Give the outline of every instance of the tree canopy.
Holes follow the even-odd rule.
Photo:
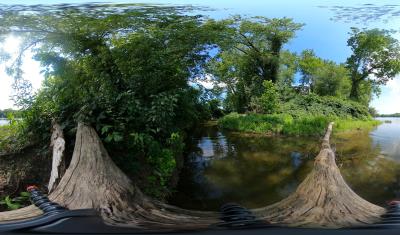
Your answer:
[[[391,79],[393,79],[400,71],[400,45],[398,41],[390,35],[390,32],[386,30],[375,29],[367,30],[361,30],[353,27],[348,40],[347,43],[353,53],[347,60],[346,64],[351,74],[352,87],[351,88],[350,98],[357,100],[361,100],[360,89],[361,86],[370,86],[376,94],[379,90],[378,86],[384,84]]]
[[[279,72],[281,67],[282,61],[281,57],[283,45],[295,36],[295,32],[301,29],[302,24],[296,23],[291,19],[287,18],[279,19],[269,19],[264,17],[246,18],[236,16],[223,22],[227,27],[227,35],[221,43],[221,46],[218,54],[211,65],[211,69],[217,80],[227,85],[227,98],[230,108],[242,112],[252,110],[252,106],[257,106],[256,102],[256,98],[261,96],[264,91],[263,81],[267,81],[278,82],[280,77]]]
[[[125,170],[129,172],[139,164],[150,166],[150,173],[144,166],[140,170],[144,178],[144,183],[150,185],[161,185],[162,190],[167,188],[169,180],[176,168],[176,163],[182,155],[185,130],[189,129],[204,116],[204,106],[199,99],[199,91],[189,85],[189,81],[198,74],[209,56],[206,52],[214,47],[212,32],[219,32],[200,15],[189,16],[180,14],[175,8],[144,7],[120,12],[98,14],[97,9],[57,8],[57,15],[47,11],[42,11],[26,14],[20,11],[11,11],[4,15],[0,27],[3,39],[9,33],[16,33],[23,39],[20,54],[29,49],[34,50],[34,58],[39,61],[44,69],[45,80],[42,87],[36,96],[18,92],[18,102],[25,109],[24,121],[28,123],[27,131],[37,138],[49,138],[48,129],[52,120],[57,120],[67,132],[67,137],[72,141],[77,121],[84,121],[96,128],[112,153],[116,153],[115,161]],[[15,77],[16,87],[26,87],[20,68],[21,56],[9,71]],[[159,187],[147,187],[154,196],[160,194]]]
[[[300,81],[302,88],[307,90],[309,93],[314,92],[319,95],[324,96],[335,96],[345,98],[349,96],[350,81],[349,74],[347,70],[343,65],[339,65],[332,61],[322,59],[316,56],[312,50],[304,50],[301,54],[299,60],[299,69],[302,76]]]

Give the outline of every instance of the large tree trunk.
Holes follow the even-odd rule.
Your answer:
[[[106,221],[115,224],[127,224],[140,226],[142,223],[151,224],[154,226],[160,226],[172,224],[180,224],[186,221],[191,222],[185,226],[203,224],[208,225],[214,217],[206,218],[204,223],[199,217],[190,215],[170,213],[166,210],[163,210],[144,195],[114,163],[109,156],[95,130],[90,127],[80,123],[78,127],[74,152],[70,165],[59,185],[49,197],[52,200],[70,209],[93,208],[99,211]]]
[[[349,97],[353,100],[358,101],[359,99],[359,92],[361,80],[360,80],[357,78],[352,78],[351,88],[350,92],[350,96]]]
[[[108,155],[97,134],[93,128],[80,123],[78,127],[74,152],[71,163],[56,189],[50,194],[49,198],[70,209],[93,208],[99,211],[106,222],[114,225],[147,228],[169,228],[194,229],[205,228],[218,222],[218,212],[204,212],[184,210],[152,200],[142,194],[113,162]],[[332,124],[330,124],[322,143],[321,151],[316,158],[314,168],[293,194],[279,202],[264,208],[252,210],[257,217],[266,221],[290,226],[321,227],[334,228],[356,226],[375,222],[385,210],[362,199],[350,189],[343,179],[335,162],[335,153],[330,149],[329,139],[332,129]],[[19,219],[36,216],[42,213],[34,205],[20,210],[0,213],[0,221]]]
[[[151,200],[142,193],[114,163],[109,156],[100,139],[94,129],[84,124],[80,123],[78,126],[74,151],[70,165],[61,180],[59,184],[49,196],[50,200],[58,203],[70,209],[77,209],[92,208],[100,212],[104,220],[108,223],[115,225],[148,228],[166,228],[171,227],[188,228],[204,228],[217,221],[218,213],[189,211],[169,206],[159,202]],[[0,221],[23,219],[36,216],[41,214],[40,210],[33,206],[18,210],[0,213]]]
[[[315,160],[313,169],[299,186],[295,192],[285,199],[267,207],[254,210],[255,214],[267,220],[285,224],[290,226],[319,227],[337,228],[342,227],[358,226],[373,223],[379,220],[380,215],[384,213],[385,209],[370,203],[360,197],[355,193],[351,189],[344,180],[335,162],[335,155],[330,146],[329,140],[333,123],[330,123],[322,143],[321,150]]]

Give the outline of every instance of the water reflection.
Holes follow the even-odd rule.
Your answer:
[[[293,191],[305,176],[311,167],[312,163],[309,159],[318,151],[318,138],[277,138],[240,135],[236,133],[222,132],[215,126],[202,129],[194,140],[195,144],[193,151],[188,156],[188,163],[182,174],[176,193],[171,197],[171,203],[187,208],[202,209],[218,209],[221,204],[232,201],[237,202],[249,207],[256,207],[262,204],[275,202],[288,195]]]
[[[319,150],[319,137],[272,137],[248,135],[221,131],[214,125],[203,128],[194,135],[192,151],[188,155],[186,166],[182,172],[177,190],[170,199],[170,203],[186,208],[206,210],[217,210],[223,203],[236,202],[248,207],[253,208],[264,206],[280,200],[292,193],[312,168],[313,160]],[[386,201],[400,196],[400,162],[398,149],[400,132],[400,119],[382,125],[370,133],[361,131],[338,133],[333,134],[332,145],[337,154],[337,162],[346,181],[360,196],[374,203],[383,205]]]
[[[346,181],[352,188],[357,193],[362,197],[376,204],[382,205],[388,200],[400,197],[400,159],[395,157],[400,153],[383,154],[389,150],[386,147],[399,140],[385,132],[386,125],[390,125],[390,129],[396,129],[400,135],[400,129],[398,129],[396,122],[383,124],[369,133],[360,131],[336,134],[333,141],[336,143],[337,161],[342,174]]]
[[[383,121],[385,122],[375,130],[370,133],[372,137],[374,146],[378,146],[382,149],[381,153],[394,159],[400,162],[400,118],[378,118]],[[385,121],[390,121],[386,123]]]

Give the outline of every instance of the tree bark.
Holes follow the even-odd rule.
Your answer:
[[[355,193],[351,189],[344,180],[335,161],[335,155],[330,146],[329,140],[333,123],[330,123],[322,142],[321,150],[315,160],[313,169],[307,176],[294,193],[281,201],[266,207],[254,210],[253,211],[257,216],[266,220],[281,224],[285,224],[289,226],[316,227],[336,228],[345,227],[358,226],[377,222],[382,214],[385,213],[385,209],[370,203],[360,197]]]
[[[350,94],[350,98],[353,100],[358,101],[359,99],[359,94],[360,84],[362,79],[356,78],[358,77],[353,77],[352,80]],[[354,75],[352,76],[357,76],[355,75]]]
[[[50,193],[56,187],[59,182],[59,181],[65,172],[65,158],[64,154],[65,148],[65,142],[61,126],[57,123],[53,121],[53,129],[52,133],[50,146],[52,149],[52,166],[50,178],[48,186],[48,192]]]
[[[193,229],[206,228],[211,225],[219,222],[219,214],[215,212],[205,212],[185,210],[153,200],[145,196],[111,160],[94,129],[81,123],[78,126],[74,152],[71,163],[56,189],[50,194],[49,198],[70,209],[93,208],[100,212],[106,223],[121,226],[148,228],[160,228]],[[321,151],[316,158],[313,169],[293,194],[281,201],[267,207],[251,210],[258,218],[273,223],[291,226],[337,228],[344,227],[357,226],[376,222],[385,209],[370,203],[361,198],[351,190],[342,177],[335,161],[335,155],[330,146],[329,141],[333,123],[331,123],[322,141]],[[0,221],[22,219],[39,215],[41,211],[33,205],[19,210],[0,213]]]
[[[185,229],[204,228],[218,221],[218,213],[192,211],[176,208],[151,199],[144,195],[114,163],[109,156],[100,139],[94,129],[79,122],[76,137],[76,141],[74,151],[70,165],[55,190],[49,195],[49,199],[61,205],[70,209],[78,209],[91,208],[99,211],[105,222],[114,225],[147,228],[181,228]],[[30,218],[41,214],[40,210],[34,206],[31,206],[18,210],[0,213],[0,221],[6,221]]]

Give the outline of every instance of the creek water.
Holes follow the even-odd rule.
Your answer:
[[[0,126],[9,124],[9,121],[6,119],[0,119]]]
[[[286,197],[293,192],[311,170],[314,157],[319,153],[320,137],[271,137],[238,133],[221,130],[215,125],[206,125],[194,133],[193,141],[186,159],[186,164],[180,175],[180,179],[175,192],[171,196],[168,202],[183,208],[203,210],[218,210],[221,205],[228,202],[235,202],[250,208],[262,207],[278,201]],[[383,205],[389,200],[400,197],[400,118],[381,118],[381,120],[391,122],[382,124],[370,131],[357,131],[334,133],[332,137],[331,143],[336,152],[337,162],[343,176],[352,189],[362,197],[376,204]]]

